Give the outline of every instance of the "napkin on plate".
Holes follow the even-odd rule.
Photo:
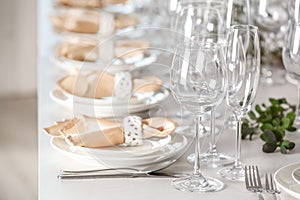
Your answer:
[[[128,58],[143,57],[144,53],[149,47],[149,42],[145,40],[129,39],[125,39],[114,41],[105,41],[101,43],[97,40],[87,38],[79,37],[71,37],[59,44],[57,51],[57,56],[73,60],[80,61],[85,61],[94,62],[99,59],[110,60],[115,58],[126,59]]]
[[[151,94],[158,92],[162,85],[162,81],[158,78],[154,76],[148,76],[140,78],[131,78],[130,74],[129,72],[117,73],[115,76],[111,74],[101,71],[93,71],[83,72],[77,71],[57,81],[58,88],[67,93],[72,95],[89,98],[98,99],[106,97],[116,97],[125,100],[128,98],[130,99],[135,93],[142,94],[148,93]]]
[[[115,30],[122,29],[129,27],[137,26],[137,20],[133,17],[128,16],[119,14],[115,14],[104,12],[98,12],[90,10],[76,9],[68,9],[64,14],[60,15],[51,15],[50,18],[51,21],[57,31],[67,31],[77,33],[94,34],[101,33],[105,35],[110,34]]]
[[[74,118],[68,121],[64,122],[60,122],[43,130],[50,135],[56,137],[64,137],[67,143],[74,146],[78,146],[92,148],[97,148],[110,146],[122,144],[134,145],[138,145],[142,143],[133,143],[138,140],[142,140],[146,138],[155,137],[165,137],[174,132],[176,128],[176,123],[170,120],[170,119],[158,117],[146,119],[143,120],[136,116],[129,116],[124,118],[123,123],[119,121],[99,118],[92,118],[84,116],[80,118]],[[134,131],[127,131],[132,129],[136,130],[141,127],[141,135],[139,139],[137,135]],[[129,128],[125,126],[131,127]]]
[[[91,8],[101,8],[108,5],[123,4],[124,4],[128,1],[126,0],[56,0],[57,4],[59,5],[71,7]]]

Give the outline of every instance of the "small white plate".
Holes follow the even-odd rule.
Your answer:
[[[80,114],[89,116],[94,117],[102,117],[121,116],[146,111],[153,107],[158,103],[162,102],[164,100],[168,97],[170,93],[168,89],[162,86],[160,90],[153,94],[146,97],[141,96],[140,99],[135,100],[131,102],[122,103],[118,102],[113,102],[109,99],[97,100],[79,97],[75,97],[70,95],[66,95],[65,93],[58,89],[53,89],[55,90],[50,91],[50,98],[58,104],[65,107],[73,110],[74,114]],[[84,99],[84,101],[80,100]]]
[[[292,172],[292,176],[295,181],[300,185],[300,167],[298,168],[297,168]]]
[[[159,148],[154,152],[140,156],[133,156],[133,154],[127,154],[127,157],[122,151],[118,157],[117,152],[113,152],[116,156],[94,154],[81,148],[71,146],[67,143],[66,143],[64,138],[60,137],[53,137],[50,142],[51,146],[60,153],[75,160],[91,165],[98,165],[100,164],[111,167],[132,167],[137,166],[148,165],[159,162],[164,161],[171,158],[177,154],[180,154],[188,146],[188,142],[185,136],[178,134],[172,134],[171,139],[168,143]]]
[[[284,191],[291,196],[296,198],[300,199],[300,184],[299,184],[294,180],[292,176],[292,172],[296,169],[300,167],[300,163],[295,163],[288,165],[281,168],[276,171],[274,175],[274,179],[277,185],[280,189]]]
[[[149,65],[157,60],[157,52],[151,51],[146,51],[143,56],[139,56],[135,58],[125,59],[119,59],[115,58],[114,60],[104,61],[102,60],[98,60],[95,62],[79,61],[56,56],[53,58],[53,62],[57,65],[64,70],[68,72],[71,72],[75,70],[104,70],[111,73],[115,73],[121,71],[132,70],[135,68],[143,67]]]

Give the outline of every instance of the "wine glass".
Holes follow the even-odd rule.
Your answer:
[[[174,45],[184,41],[187,41],[194,37],[197,37],[202,34],[214,33],[218,33],[222,31],[223,21],[220,13],[218,9],[222,7],[213,1],[207,1],[202,0],[196,1],[184,1],[182,0],[177,2],[177,5],[174,18],[174,23],[172,27],[174,32]],[[184,119],[191,115],[190,111],[182,109],[181,107],[181,111],[176,113],[176,116],[180,117]],[[184,131],[189,130],[189,123],[188,126],[181,126],[179,130]],[[213,2],[215,3],[209,3]]]
[[[260,51],[258,29],[256,26],[248,25],[233,25],[229,33],[228,40],[228,47],[226,55],[228,79],[227,103],[232,109],[237,124],[236,133],[236,159],[233,167],[221,169],[218,173],[225,178],[234,181],[244,181],[245,172],[241,162],[241,130],[242,118],[251,110],[251,106],[255,98],[260,76]]]
[[[173,58],[170,79],[170,84],[172,93],[176,100],[195,115],[195,130],[196,134],[195,147],[195,154],[194,173],[186,177],[175,179],[172,183],[175,188],[182,191],[197,192],[217,191],[222,189],[224,185],[222,182],[214,178],[208,177],[204,177],[201,172],[200,163],[200,134],[203,133],[204,129],[202,122],[203,115],[222,102],[225,97],[227,88],[227,79],[225,63],[225,59],[222,48],[217,44],[205,42],[205,43],[197,41],[197,39],[192,39],[190,40],[178,45]]]
[[[264,85],[271,86],[275,84],[281,84],[285,83],[285,72],[281,66],[280,56],[276,56],[276,51],[280,51],[282,47],[282,43],[284,32],[283,28],[287,23],[289,17],[288,14],[287,4],[285,1],[277,0],[255,0],[253,5],[254,15],[254,21],[256,26],[258,26],[261,31],[262,55],[261,81]],[[273,67],[278,66],[275,68]]]
[[[282,57],[284,65],[285,68],[287,72],[291,74],[292,77],[295,77],[298,82],[297,86],[298,88],[298,95],[297,112],[296,110],[297,117],[295,121],[295,124],[297,128],[298,131],[300,127],[300,74],[300,22],[293,19],[290,19],[288,25],[288,29],[285,40],[285,45],[282,52]]]

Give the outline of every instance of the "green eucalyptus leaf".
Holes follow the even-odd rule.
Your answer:
[[[262,131],[269,130],[273,130],[273,125],[269,123],[266,123],[262,125],[261,128]]]
[[[283,145],[281,145],[280,148],[280,150],[282,154],[286,154],[287,152],[287,150],[285,146]]]
[[[279,126],[281,122],[281,120],[277,118],[272,120],[272,125],[275,126]]]
[[[248,114],[251,120],[256,120],[257,118],[254,112],[252,111],[251,110]]]
[[[259,105],[256,105],[255,108],[256,111],[260,114],[264,112]]]
[[[263,152],[267,153],[271,153],[275,151],[277,149],[277,145],[276,144],[272,144],[266,143],[263,145],[262,151],[263,149]]]
[[[264,135],[264,140],[266,143],[273,144],[277,144],[277,140],[276,135],[272,132],[274,131],[269,130],[265,130],[267,131],[264,131],[262,135]]]
[[[287,102],[286,98],[280,98],[282,99],[278,99],[279,104],[287,104]]]
[[[291,112],[287,113],[286,117],[289,118],[291,122],[295,122],[294,121],[296,117],[296,114],[294,112]]]
[[[285,129],[286,129],[290,126],[290,122],[291,122],[289,118],[285,117],[282,119],[282,123],[281,127]]]
[[[270,103],[274,105],[278,105],[279,104],[279,100],[277,100],[273,98],[269,98]]]
[[[274,135],[276,136],[276,140],[278,141],[282,141],[283,137],[282,133],[281,132],[277,130],[273,130]]]
[[[290,132],[294,132],[298,129],[295,127],[291,126],[285,129]]]

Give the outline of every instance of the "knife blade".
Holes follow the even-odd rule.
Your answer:
[[[173,174],[158,172],[153,172],[151,173],[128,173],[108,174],[84,174],[70,174],[62,173],[57,176],[58,180],[66,180],[85,179],[101,179],[120,178],[177,178],[182,176],[182,174]]]

